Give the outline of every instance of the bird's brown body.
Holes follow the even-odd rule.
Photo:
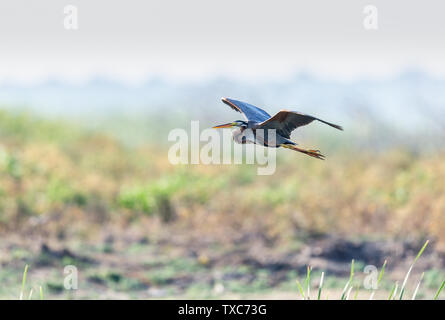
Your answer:
[[[234,129],[232,133],[233,139],[236,143],[242,144],[246,144],[250,143],[262,145],[268,147],[280,147],[281,144],[285,142],[286,139],[282,139],[279,137],[274,138],[276,139],[268,138],[270,134],[269,134],[268,129],[256,128],[249,128],[242,127]],[[270,131],[274,129],[269,129]]]

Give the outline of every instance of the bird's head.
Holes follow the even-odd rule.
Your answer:
[[[225,124],[214,126],[213,128],[224,128],[241,127],[247,127],[247,122],[242,120],[236,120],[236,121]]]

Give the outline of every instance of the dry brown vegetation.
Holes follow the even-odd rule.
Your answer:
[[[175,166],[169,164],[166,147],[152,145],[129,149],[110,137],[98,134],[89,134],[43,121],[34,123],[31,119],[3,114],[2,122],[9,122],[9,129],[3,125],[1,131],[0,176],[0,225],[3,230],[18,230],[37,222],[42,229],[61,222],[60,228],[66,229],[68,219],[74,219],[73,224],[133,223],[141,219],[155,220],[159,218],[168,224],[191,225],[196,234],[207,233],[211,236],[257,230],[272,238],[285,239],[300,231],[311,233],[341,233],[353,235],[428,237],[437,240],[438,249],[445,249],[445,153],[421,155],[398,150],[384,153],[333,154],[326,162],[318,161],[280,149],[276,174],[269,176],[258,176],[254,165],[233,166],[213,165]]]
[[[276,173],[271,176],[257,176],[255,166],[220,166],[216,165],[174,166],[168,163],[166,146],[146,145],[131,148],[106,135],[86,132],[71,126],[3,112],[0,116],[0,229],[2,241],[12,239],[13,234],[26,236],[26,240],[38,239],[44,243],[79,240],[94,241],[99,238],[124,236],[139,240],[143,238],[163,244],[190,246],[199,262],[205,265],[212,256],[211,245],[227,248],[247,243],[251,244],[249,250],[257,250],[259,256],[267,255],[265,248],[281,253],[302,248],[299,244],[311,237],[325,235],[355,239],[400,239],[420,242],[427,237],[432,241],[433,252],[445,252],[445,153],[424,154],[398,150],[383,153],[361,152],[329,155],[327,161],[320,161],[280,149]]]

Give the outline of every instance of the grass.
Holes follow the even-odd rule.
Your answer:
[[[256,270],[243,267],[238,269],[228,268],[218,271],[228,275],[236,274],[249,276],[255,273],[255,280],[247,283],[242,280],[233,279],[225,281],[221,280],[217,283],[222,289],[213,288],[206,283],[199,281],[200,277],[206,274],[206,268],[190,259],[174,259],[166,260],[162,258],[158,261],[154,261],[145,268],[150,270],[136,277],[129,276],[123,273],[118,269],[99,269],[100,271],[86,273],[86,280],[90,281],[101,288],[100,291],[111,291],[134,294],[148,290],[145,283],[149,283],[150,287],[155,286],[164,297],[176,297],[177,289],[172,283],[172,279],[195,276],[195,280],[191,281],[184,294],[188,298],[221,298],[224,293],[231,297],[238,294],[242,297],[249,297],[253,294],[267,296],[274,289],[269,284],[269,280],[274,274],[266,270]],[[359,270],[354,260],[350,264],[349,278],[345,279],[346,283],[337,297],[335,293],[340,284],[334,285],[329,285],[329,278],[325,272],[317,273],[309,265],[306,269],[306,273],[303,287],[296,278],[297,291],[302,299],[307,300],[311,299],[312,279],[318,279],[318,289],[315,296],[317,300],[327,299],[354,300],[365,298],[367,291],[361,288],[356,278]],[[38,289],[40,299],[44,299],[44,286],[33,286],[27,291],[29,280],[29,267],[27,263],[22,274],[19,299],[33,299],[34,292]],[[60,274],[58,278],[45,278],[45,291],[50,298],[59,297],[63,294],[71,299],[75,296],[64,290]],[[386,299],[391,300],[406,298],[407,294],[405,286],[405,294],[401,296],[401,288],[398,281],[394,281]],[[387,265],[385,261],[378,275],[378,289],[372,289],[371,300],[376,291],[386,292],[385,287],[390,284],[389,279],[384,287],[380,285],[385,280],[383,276]],[[442,279],[439,287],[431,296],[421,297],[438,300],[445,284]],[[411,299],[416,299],[421,288],[421,281],[424,276],[425,272],[421,275],[414,288]],[[418,261],[426,248],[425,244],[415,258],[407,273],[413,274],[414,262]],[[92,288],[90,284],[83,282],[82,286],[88,291]],[[289,273],[289,283],[295,279],[295,273]],[[139,256],[141,251],[127,255],[127,260],[132,255]],[[405,274],[404,282],[409,283],[409,279]],[[94,296],[88,295],[83,298],[91,298]],[[288,291],[283,286],[283,293]]]
[[[317,299],[319,300],[321,299],[321,295],[323,284],[324,276],[324,272],[321,273],[321,274],[318,293]]]
[[[349,279],[344,288],[342,293],[341,300],[347,300],[349,299],[349,295],[352,289],[353,288],[351,284],[354,276],[354,260],[352,260],[351,263],[350,271],[350,275]]]
[[[19,298],[19,300],[23,300],[24,299],[25,291],[25,287],[27,279],[28,270],[28,266],[26,263],[24,270],[22,278],[22,284],[20,293]],[[42,286],[39,286],[39,292],[40,300],[44,300],[43,290]],[[31,288],[28,295],[28,300],[31,300],[33,295],[33,288]]]
[[[21,300],[23,300],[25,290],[26,278],[28,270],[28,265],[25,265],[25,266],[22,279],[22,287],[19,298]]]
[[[380,284],[384,274],[386,265],[387,263],[386,259],[383,264],[380,272],[378,277],[377,284],[377,289]],[[375,292],[376,289],[374,289],[371,294],[370,299],[371,301],[374,298]]]
[[[426,248],[430,240],[427,240],[420,250],[410,266],[404,278],[402,285],[399,290],[399,282],[395,281],[389,293],[388,300],[395,300],[398,294],[398,299],[402,300],[406,291],[406,287],[410,275],[416,263]],[[339,300],[349,300],[352,291],[354,287],[352,285],[354,277],[354,260],[352,260],[350,267],[350,276],[343,289]],[[308,266],[305,282],[307,290],[307,294],[305,295],[302,287],[297,279],[296,281],[299,292],[303,300],[310,300],[310,276],[312,268]],[[421,282],[424,276],[423,272],[413,292],[411,300],[415,300],[420,287]],[[317,300],[321,300],[321,294],[323,286],[324,272],[322,272],[319,284]],[[380,271],[377,281],[377,288],[381,282],[387,262],[385,261]],[[445,280],[444,280],[432,299],[437,300],[445,285]],[[357,285],[353,300],[356,300],[359,292],[360,285]],[[373,300],[376,290],[374,288],[369,299]]]
[[[418,253],[416,257],[408,270],[408,271],[404,279],[401,289],[399,297],[399,300],[402,300],[405,290],[406,284],[410,275],[411,272],[416,262],[420,257],[425,249],[429,242],[429,240],[427,240],[424,245]]]
[[[412,296],[412,300],[415,300],[416,297],[420,287],[422,281],[425,273],[423,272],[421,275],[416,287],[414,291]]]
[[[442,282],[442,283],[434,297],[434,300],[437,300],[439,296],[445,285],[445,280],[443,281]]]

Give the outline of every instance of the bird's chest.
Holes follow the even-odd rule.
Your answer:
[[[237,129],[233,131],[233,138],[236,143],[243,144],[252,144],[267,145],[270,143],[269,142],[263,131],[264,130],[257,130],[249,128],[237,128]]]
[[[241,144],[252,143],[256,143],[255,140],[255,135],[252,129],[248,128],[237,128],[232,132],[233,138],[233,140],[237,143]]]

